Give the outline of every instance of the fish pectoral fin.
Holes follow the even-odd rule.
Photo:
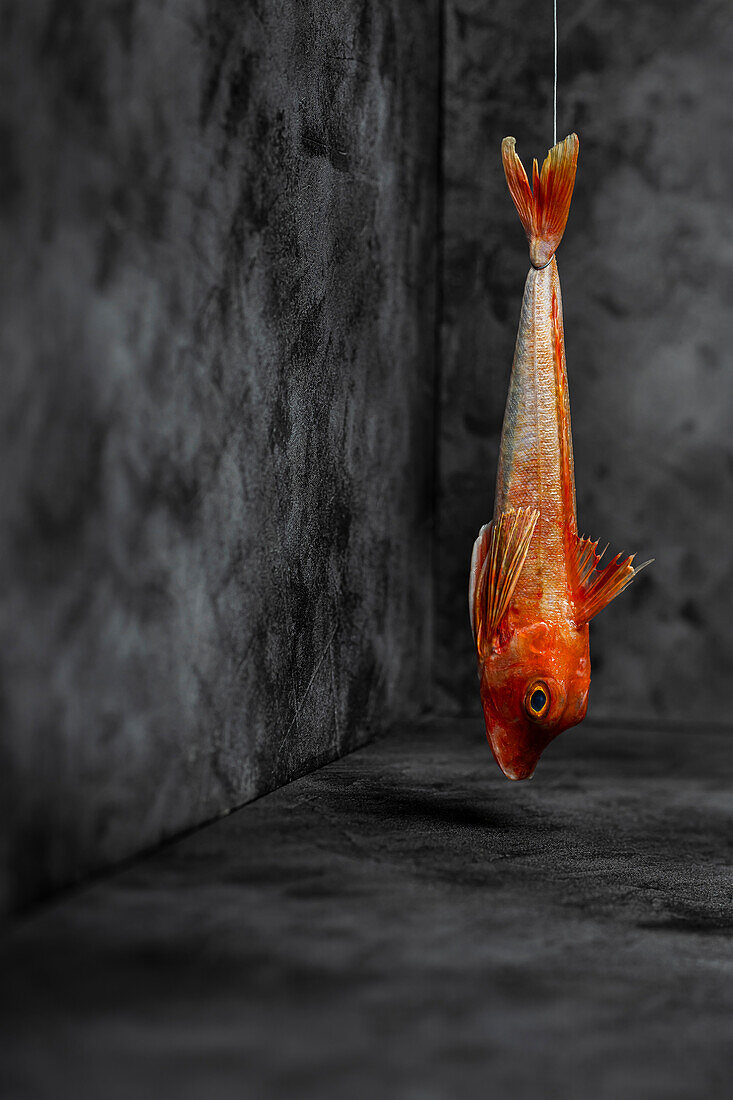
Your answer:
[[[594,617],[628,586],[637,574],[655,559],[650,559],[639,566],[633,566],[634,554],[624,558],[620,552],[603,568],[598,568],[607,547],[599,554],[597,550],[598,542],[577,535],[574,550],[570,558],[570,579],[572,600],[578,625],[587,623]]]
[[[482,526],[473,548],[469,586],[469,609],[474,640],[480,655],[488,648],[507,610],[524,563],[539,514],[536,510],[524,508],[503,512],[498,520]]]
[[[482,526],[473,546],[470,570],[468,600],[471,626],[474,642],[477,642],[476,617],[476,596],[483,565],[486,559],[487,550],[491,535],[492,522]]]

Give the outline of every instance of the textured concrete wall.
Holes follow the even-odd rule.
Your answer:
[[[2,238],[1,645],[5,872],[0,883],[8,901],[21,901],[243,802],[360,743],[397,716],[420,712],[427,694],[438,66],[437,2],[308,0],[302,2],[18,0],[2,6]]]
[[[733,487],[733,226],[729,193],[733,176],[733,12],[729,3],[624,2],[560,5],[559,137],[575,128],[581,141],[577,184],[566,235],[557,257],[563,286],[580,526],[585,533],[657,561],[591,628],[591,715],[730,720],[729,689],[733,674],[730,498]],[[514,134],[525,163],[545,152],[552,139],[552,6],[535,0],[447,0],[445,253],[437,676],[442,707],[472,710],[479,705],[465,599],[468,560],[475,531],[490,517],[500,430],[528,257],[526,243],[503,178],[498,150],[503,135]]]

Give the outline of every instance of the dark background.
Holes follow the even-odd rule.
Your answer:
[[[499,167],[500,138],[513,132],[526,163],[551,143],[552,14],[547,3],[323,2],[11,0],[2,5],[2,198],[1,674],[5,904],[18,904],[223,812],[363,743],[399,719],[432,711],[476,713],[478,700],[466,611],[466,575],[472,540],[491,512],[496,455],[528,252]],[[580,525],[585,533],[657,561],[593,626],[591,717],[729,722],[731,575],[730,552],[733,242],[730,210],[733,24],[729,3],[618,3],[560,3],[559,138],[575,128],[582,140],[576,193],[558,263],[563,283]]]

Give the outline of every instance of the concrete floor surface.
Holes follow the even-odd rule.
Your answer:
[[[585,725],[549,747],[532,782],[512,785],[495,767],[478,722],[435,721],[393,735],[291,784],[103,879],[57,899],[9,927],[0,947],[3,1050],[0,1089],[3,1100],[258,1098],[393,1097],[420,1100],[481,1096],[522,1098],[709,1098],[730,1096],[733,1061],[733,733],[710,730],[622,730]]]

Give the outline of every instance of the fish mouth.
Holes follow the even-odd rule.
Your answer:
[[[532,778],[545,745],[538,750],[535,746],[527,746],[510,748],[497,733],[487,728],[487,738],[494,757],[499,767],[506,778],[513,781],[527,780]]]
[[[497,760],[499,766],[505,777],[513,781],[519,781],[532,779],[536,768],[536,764],[523,768],[516,768],[512,766],[503,764]]]

